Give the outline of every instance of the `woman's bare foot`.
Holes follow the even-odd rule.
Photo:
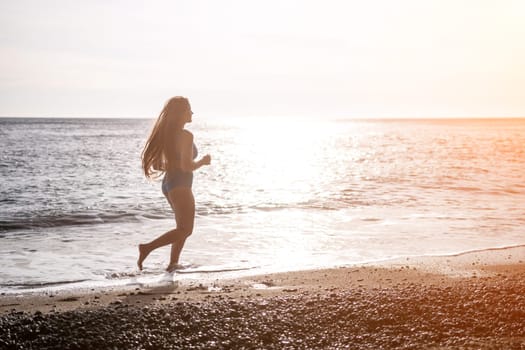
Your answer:
[[[139,269],[142,270],[143,268],[142,264],[143,262],[149,254],[151,252],[147,249],[147,245],[145,244],[139,244],[138,248],[139,250],[139,257],[137,263]]]
[[[170,273],[183,268],[183,265],[176,263],[170,263],[166,269],[166,271]]]

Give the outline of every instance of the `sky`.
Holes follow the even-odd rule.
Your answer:
[[[525,0],[363,0],[359,1],[231,0],[144,1],[132,0],[45,0],[0,0],[0,116],[25,117],[156,117],[169,97],[177,95],[189,96],[194,113],[208,118],[235,117],[317,117],[321,118],[456,117],[525,117]]]

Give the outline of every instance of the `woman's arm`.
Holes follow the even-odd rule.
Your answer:
[[[208,155],[203,156],[201,159],[195,162],[193,159],[193,136],[188,130],[184,130],[182,134],[181,145],[181,167],[183,171],[187,172],[191,172],[198,169],[204,165],[209,165],[211,161],[211,157]]]

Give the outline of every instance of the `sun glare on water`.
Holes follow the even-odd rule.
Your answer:
[[[326,140],[330,135],[330,131],[324,123],[316,121],[298,121],[275,122],[257,121],[243,127],[239,142],[247,147],[243,149],[243,158],[248,159],[249,169],[245,169],[244,182],[251,185],[253,190],[271,193],[272,200],[274,204],[301,202],[306,200],[316,182],[322,181],[324,166],[321,162],[323,149],[326,145]]]

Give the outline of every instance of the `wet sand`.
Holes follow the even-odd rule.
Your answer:
[[[220,280],[204,285],[195,280],[151,288],[140,287],[7,296],[0,298],[0,348],[44,348],[77,349],[89,348],[152,349],[174,348],[193,349],[236,348],[355,348],[360,349],[401,348],[410,349],[433,348],[457,349],[464,348],[490,348],[525,349],[525,246],[469,253],[455,256],[406,258],[385,262],[331,269],[282,273],[231,280]]]

